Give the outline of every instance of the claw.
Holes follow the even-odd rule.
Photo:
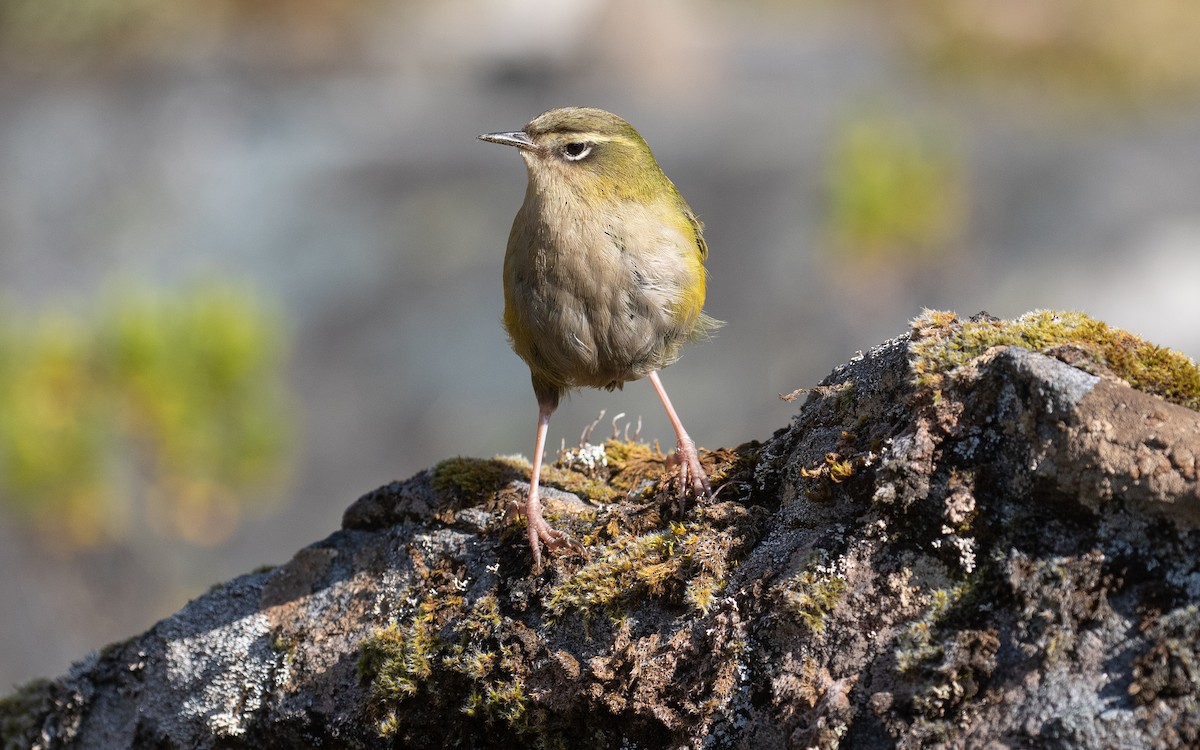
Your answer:
[[[557,550],[564,547],[578,551],[582,550],[582,546],[568,534],[550,526],[543,516],[537,485],[531,485],[530,493],[523,509],[527,518],[529,539],[533,560],[533,572],[538,575],[542,572],[541,557],[541,543],[550,551]],[[510,505],[510,511],[515,510]],[[520,505],[514,502],[514,506]],[[514,511],[519,514],[520,510]]]
[[[694,441],[689,437],[676,413],[656,371],[651,371],[648,376],[665,408],[677,436],[677,448],[673,460],[679,462],[680,493],[681,505],[690,490],[698,500],[709,500],[713,495],[706,475],[701,464]]]
[[[528,536],[533,559],[533,569],[535,573],[541,573],[541,545],[545,544],[547,550],[555,550],[565,546],[574,549],[583,549],[580,545],[564,532],[553,529],[544,519],[539,494],[539,481],[549,420],[557,401],[556,397],[539,402],[539,412],[537,433],[530,480],[530,489],[524,507],[528,528]],[[595,426],[603,415],[601,411],[601,416],[586,429],[581,437],[581,446],[586,442]],[[519,515],[521,511],[519,504],[515,502],[505,513],[505,519],[514,514]]]
[[[692,440],[685,437],[677,442],[676,452],[667,458],[667,465],[675,470],[679,483],[678,493],[681,513],[685,512],[687,499],[689,495],[702,502],[710,501],[714,496],[706,474],[700,462],[698,452]]]
[[[706,473],[701,465],[697,449],[693,441],[689,438],[684,438],[677,443],[677,451],[681,456],[681,478],[685,492],[690,482],[691,490],[699,500],[711,500],[712,492]]]

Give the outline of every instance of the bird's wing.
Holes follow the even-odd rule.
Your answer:
[[[697,248],[701,261],[707,260],[708,254],[708,247],[703,235],[703,224],[685,203],[683,209],[683,213],[692,228],[695,238]]]

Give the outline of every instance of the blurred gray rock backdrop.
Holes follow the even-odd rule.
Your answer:
[[[71,657],[141,630],[208,587],[327,535],[356,496],[450,456],[529,452],[536,411],[526,369],[508,348],[499,325],[501,254],[526,179],[519,160],[474,141],[479,132],[515,128],[549,107],[586,103],[629,118],[708,226],[711,314],[728,322],[713,341],[694,347],[664,376],[692,434],[708,448],[769,436],[790,414],[776,394],[816,383],[835,364],[889,336],[924,307],[1011,316],[1033,308],[1079,309],[1196,358],[1200,345],[1200,49],[1193,44],[1200,8],[1184,0],[958,3],[719,1],[341,0],[8,0],[0,10],[0,563],[0,686],[64,671]],[[555,415],[550,444],[571,443],[601,409],[644,416],[643,436],[669,442],[671,432],[648,386],[632,383],[624,393],[580,393]]]

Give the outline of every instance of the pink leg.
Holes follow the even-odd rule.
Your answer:
[[[680,464],[680,475],[682,490],[685,494],[690,487],[698,499],[709,499],[712,494],[706,474],[701,465],[695,444],[688,435],[675,411],[656,371],[651,371],[648,376],[665,408],[677,436],[677,458]]]
[[[579,546],[564,532],[553,529],[543,518],[542,507],[539,496],[539,482],[543,455],[550,417],[554,409],[543,405],[539,409],[537,433],[529,495],[526,502],[525,513],[527,518],[529,539],[533,557],[533,568],[536,574],[541,571],[541,557],[539,541],[544,543],[549,551],[565,546],[572,547]]]

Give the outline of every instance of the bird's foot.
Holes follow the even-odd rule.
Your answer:
[[[680,499],[682,504],[690,492],[697,500],[706,501],[712,498],[713,494],[706,473],[701,465],[697,449],[694,442],[688,436],[678,440],[675,454],[668,458],[668,465],[678,465],[678,475],[680,482]]]
[[[541,558],[541,544],[545,545],[548,552],[564,548],[581,551],[583,546],[566,532],[552,528],[543,517],[541,501],[535,488],[524,504],[514,501],[505,512],[505,519],[524,514],[527,520],[529,541],[532,553],[534,574],[542,573]]]
[[[575,550],[582,550],[582,546],[572,537],[564,531],[555,529],[549,525],[539,513],[537,517],[530,519],[530,544],[533,556],[533,569],[536,574],[540,574],[542,570],[539,543],[544,544],[548,552],[564,548]]]

